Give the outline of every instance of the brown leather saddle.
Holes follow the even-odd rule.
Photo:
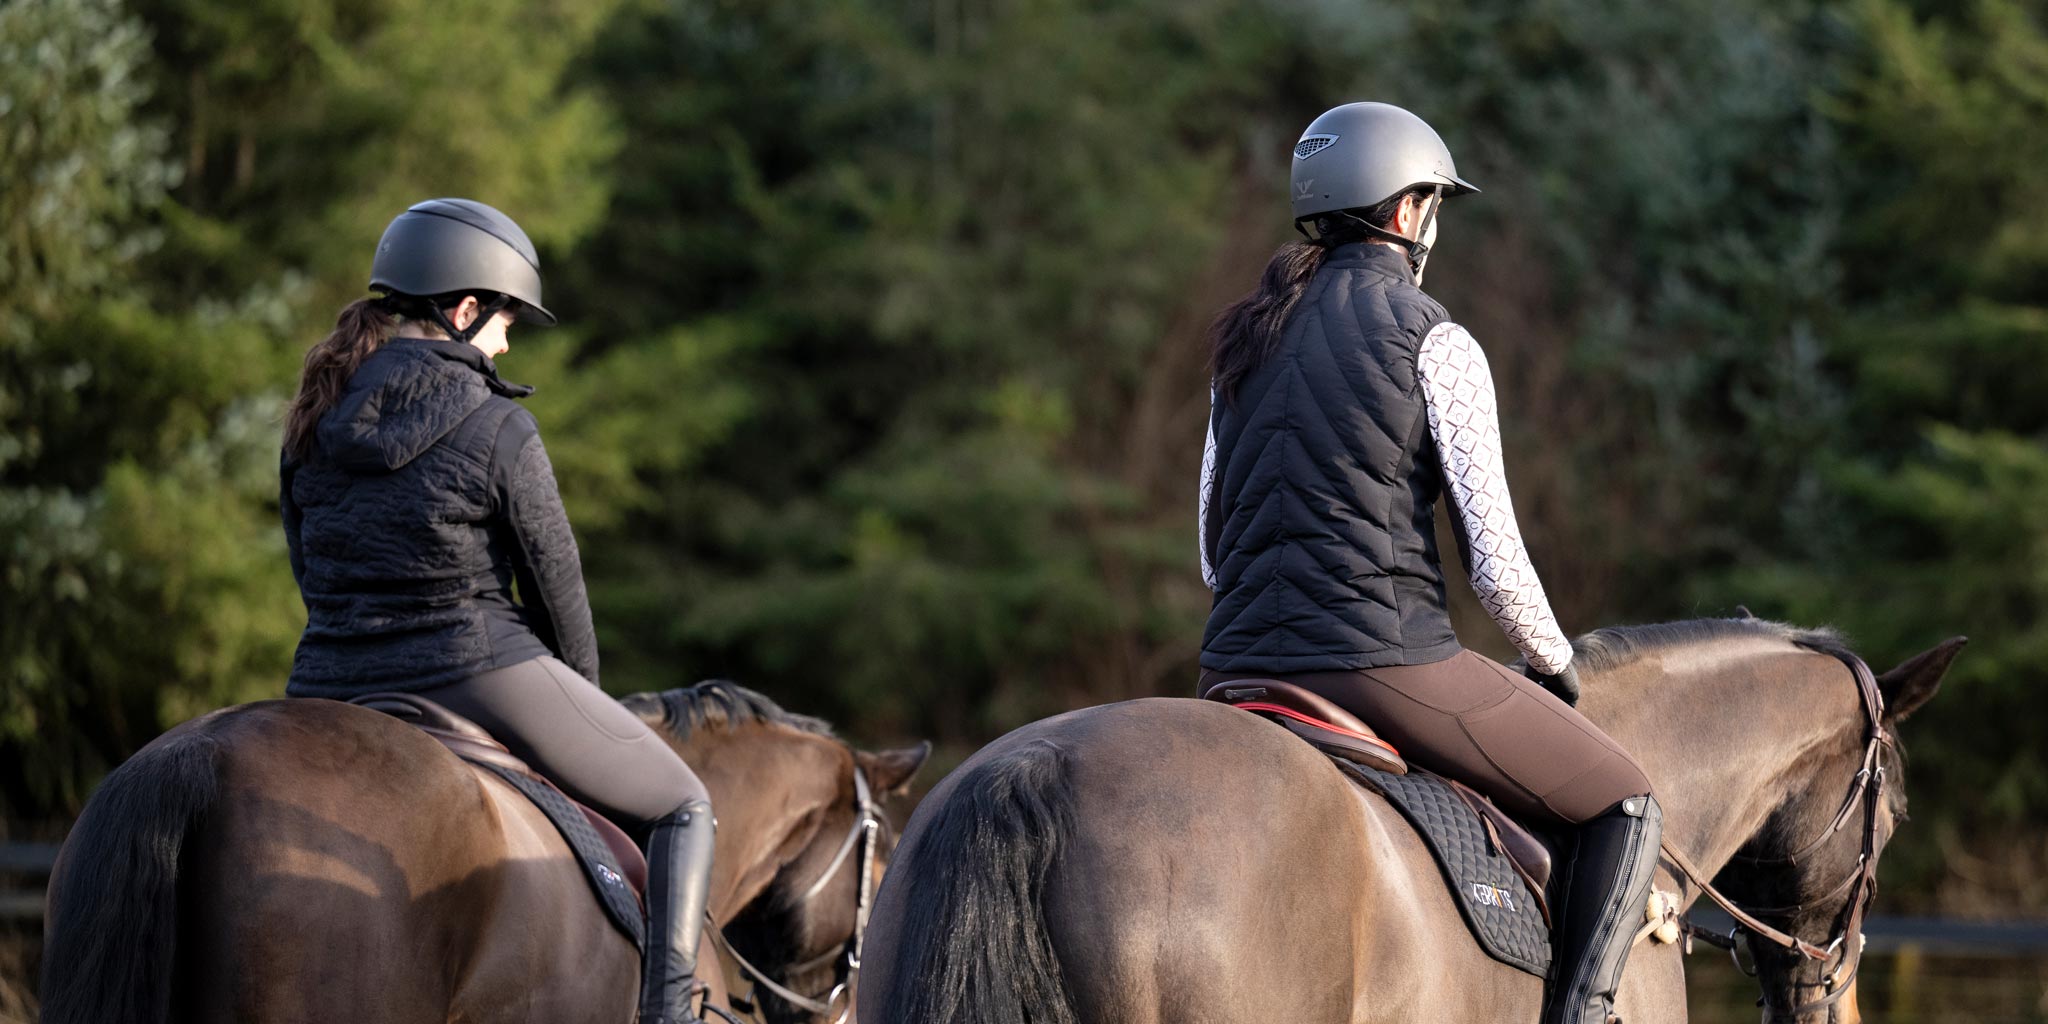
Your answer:
[[[413,725],[466,762],[515,772],[559,793],[560,789],[516,756],[479,725],[433,701],[411,693],[390,692],[369,694],[351,699],[349,703],[384,713]],[[561,797],[579,811],[616,859],[632,892],[644,901],[648,869],[643,852],[619,827],[599,813],[562,792]]]
[[[1411,770],[1402,755],[1361,720],[1325,698],[1295,684],[1277,680],[1247,679],[1216,684],[1204,694],[1204,699],[1224,703],[1274,721],[1329,756],[1395,775],[1406,775]],[[1549,847],[1481,794],[1455,780],[1444,780],[1481,821],[1491,841],[1506,857],[1549,919],[1544,895],[1552,872],[1552,855]]]

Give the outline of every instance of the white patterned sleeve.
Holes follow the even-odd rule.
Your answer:
[[[1215,395],[1212,388],[1211,399],[1211,409],[1199,484],[1197,533],[1202,575],[1205,584],[1213,591],[1218,588],[1218,578],[1212,562],[1212,554],[1208,549],[1207,533],[1209,506],[1213,489],[1217,455],[1214,431],[1214,415]]]
[[[1483,606],[1534,668],[1549,675],[1562,671],[1572,660],[1572,647],[1556,620],[1525,547],[1510,497],[1504,469],[1496,396],[1486,356],[1470,333],[1458,324],[1443,323],[1428,332],[1418,353],[1418,371],[1423,387],[1429,424],[1440,455],[1458,526],[1466,542],[1469,579]]]

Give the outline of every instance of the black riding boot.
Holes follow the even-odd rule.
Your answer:
[[[1613,1003],[1625,963],[1643,915],[1658,858],[1661,833],[1661,809],[1652,796],[1631,797],[1581,827],[1563,898],[1545,1024],[1607,1024],[1613,1018]]]
[[[654,824],[647,843],[649,867],[646,908],[647,953],[644,960],[639,1013],[640,1024],[702,1024],[691,1005],[697,986],[695,975],[698,945],[706,912],[712,864],[715,823],[708,803],[693,800]]]

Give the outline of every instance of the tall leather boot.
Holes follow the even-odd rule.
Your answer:
[[[647,954],[644,959],[639,1011],[640,1024],[703,1024],[690,1005],[698,987],[695,975],[698,947],[707,906],[713,856],[715,824],[708,802],[690,801],[653,825],[647,843],[649,870],[646,909]]]
[[[1628,798],[1601,816],[1581,825],[1565,891],[1544,1024],[1611,1024],[1616,991],[1647,900],[1659,854],[1662,821],[1661,808],[1651,795]]]

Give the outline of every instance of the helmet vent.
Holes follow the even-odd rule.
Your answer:
[[[1338,136],[1325,134],[1304,136],[1293,149],[1295,159],[1305,159],[1316,154],[1337,141]]]

